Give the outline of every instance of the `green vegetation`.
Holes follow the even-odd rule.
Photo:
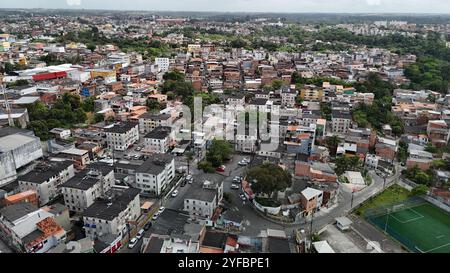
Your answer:
[[[255,200],[257,202],[261,205],[267,207],[278,207],[282,204],[281,203],[275,200],[270,198],[256,197]]]
[[[364,212],[368,209],[371,209],[403,201],[407,199],[411,196],[411,193],[407,190],[396,184],[394,184],[375,197],[370,199],[364,203],[361,207],[356,210],[356,214],[364,216]]]
[[[206,156],[206,160],[211,163],[212,167],[219,167],[225,162],[229,160],[233,152],[233,150],[232,146],[228,141],[224,140],[220,140],[214,139],[211,144],[208,148]]]
[[[265,194],[270,197],[274,192],[283,190],[291,186],[291,177],[289,173],[277,165],[268,163],[251,168],[248,172],[247,177],[249,182],[252,183],[252,189],[255,193],[260,194]]]
[[[414,187],[411,192],[411,195],[415,196],[418,195],[426,195],[428,192],[429,188],[425,185],[419,185],[415,187]]]
[[[343,156],[338,158],[337,158],[335,162],[336,166],[335,171],[338,176],[342,175],[343,174],[347,171],[361,171],[363,163],[358,156],[350,157]]]
[[[198,166],[198,169],[202,170],[206,173],[213,173],[215,172],[215,168],[213,167],[211,162],[207,161],[201,161],[200,163],[199,161],[197,168]]]
[[[336,156],[337,150],[338,147],[341,142],[341,139],[336,135],[334,135],[326,139],[326,145],[330,152],[330,154],[332,157]]]
[[[406,162],[409,155],[408,148],[409,147],[408,143],[404,141],[400,141],[399,144],[399,148],[397,153],[397,157],[400,162]]]
[[[393,134],[400,136],[404,131],[404,127],[401,120],[391,112],[392,98],[392,92],[394,88],[390,83],[381,80],[381,78],[376,74],[369,74],[367,81],[363,83],[358,83],[355,88],[360,92],[369,92],[374,93],[375,99],[372,105],[361,104],[353,110],[353,120],[361,127],[367,127],[370,125],[379,132],[384,124],[388,124],[391,126]]]
[[[29,126],[41,140],[47,140],[51,138],[50,130],[57,127],[64,128],[73,128],[75,124],[85,123],[87,119],[87,113],[89,110],[93,110],[93,99],[87,99],[82,102],[79,96],[73,95],[69,93],[65,93],[61,98],[56,101],[52,108],[46,107],[41,101],[27,107],[31,122]],[[99,115],[93,118],[95,119],[99,119]]]
[[[429,185],[435,180],[433,169],[430,169],[426,171],[423,171],[416,166],[413,166],[415,167],[405,170],[402,171],[402,175],[403,175],[410,180],[418,184]]]

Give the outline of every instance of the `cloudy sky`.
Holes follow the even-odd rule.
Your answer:
[[[424,13],[450,13],[450,0],[14,0],[10,1],[2,0],[0,4],[0,8],[66,8],[136,10],[171,11],[219,11],[262,12],[341,12],[373,13],[377,12]]]

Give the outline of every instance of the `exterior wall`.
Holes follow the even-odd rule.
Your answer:
[[[107,144],[110,149],[114,149],[116,150],[123,151],[127,150],[129,146],[130,146],[139,140],[139,134],[138,125],[132,128],[132,129],[125,133],[121,133],[107,132],[106,133]]]
[[[110,234],[124,235],[124,232],[126,232],[126,224],[130,221],[135,221],[139,218],[141,213],[140,208],[140,199],[138,194],[127,206],[124,210],[119,213],[114,219],[109,221],[104,219],[89,217],[83,217],[83,221],[85,225],[84,228],[86,232],[86,236],[94,240],[96,238],[99,236]]]
[[[216,206],[215,204],[216,202],[216,198],[214,198],[213,202],[207,202],[199,200],[191,199],[185,199],[184,202],[184,211],[185,211],[192,215],[204,217],[209,219],[213,216],[214,210]]]
[[[345,119],[333,118],[332,121],[332,131],[335,133],[340,133],[347,134],[349,127],[350,129],[351,121],[350,119]]]
[[[145,146],[147,151],[154,153],[167,153],[169,149],[169,138],[161,139],[145,138]]]
[[[64,198],[64,202],[66,206],[70,211],[83,212],[87,208],[94,203],[95,199],[100,196],[100,183],[97,183],[95,186],[85,191],[83,190],[63,187],[62,189]]]
[[[175,161],[172,159],[171,163],[166,165],[164,171],[156,175],[145,173],[136,173],[136,177],[137,187],[144,192],[152,192],[156,194],[156,195],[160,195],[165,188],[167,184],[171,182],[175,176]]]
[[[377,147],[376,148],[376,155],[381,157],[382,158],[387,160],[392,161],[395,159],[395,152],[394,150],[389,148],[390,147],[379,146]]]
[[[432,161],[430,160],[428,161],[416,160],[413,158],[408,158],[407,163],[407,168],[409,169],[414,167],[415,166],[416,166],[423,171],[424,171],[428,170],[431,166]]]
[[[20,191],[32,190],[36,191],[39,199],[39,204],[42,206],[46,204],[54,199],[61,194],[61,189],[58,187],[74,176],[74,165],[70,165],[68,168],[62,171],[57,175],[42,183],[35,183],[28,181],[23,181],[19,180],[19,185]]]

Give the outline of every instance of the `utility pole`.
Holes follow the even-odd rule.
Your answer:
[[[14,122],[11,113],[11,109],[7,95],[5,88],[4,90],[3,79],[3,75],[0,75],[0,84],[2,92],[4,96],[5,104],[5,109],[8,116],[8,122],[10,127],[14,127]]]
[[[387,174],[385,174],[384,177],[383,189],[385,189],[386,184]]]
[[[355,190],[353,189],[352,188],[352,192],[351,205],[351,210],[353,207],[353,203]]]
[[[314,216],[315,212],[313,211],[311,218],[310,227],[310,235],[312,238],[313,234],[313,224]]]

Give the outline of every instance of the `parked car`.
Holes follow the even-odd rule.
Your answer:
[[[237,163],[239,164],[237,165],[242,166],[247,166],[248,164],[248,162],[247,161],[243,161],[243,160]]]
[[[132,238],[129,243],[128,246],[129,250],[130,249],[134,248],[137,244],[139,240],[136,238]]]
[[[145,231],[146,230],[143,229],[139,230],[139,231],[136,236],[136,237],[139,241],[143,236],[145,232]]]
[[[235,178],[234,176],[233,183],[240,183],[241,182],[241,178],[239,176],[236,176]]]
[[[235,184],[232,184],[231,187],[231,189],[239,189],[239,185]]]
[[[152,224],[151,222],[148,222],[146,225],[145,223],[144,230],[147,231],[151,228]]]
[[[158,212],[153,215],[152,220],[157,220],[159,216],[159,212]]]
[[[243,158],[242,161],[249,163],[250,163],[250,158]]]
[[[171,195],[173,197],[177,197],[178,195],[178,190],[174,190]]]
[[[216,171],[221,172],[225,172],[226,166],[223,165],[219,167],[216,169]]]
[[[191,175],[187,175],[185,179],[187,181],[191,184],[193,181],[193,176]]]
[[[142,147],[137,147],[135,150],[139,152],[140,151],[142,150]]]
[[[165,208],[165,206],[164,208],[163,206],[159,208],[158,213],[160,214],[164,212]]]
[[[135,155],[133,158],[136,160],[137,160],[141,157],[139,155]]]
[[[183,180],[180,185],[180,187],[182,187],[186,186],[187,182],[186,180]]]
[[[246,198],[244,194],[242,193],[241,192],[240,197],[243,201],[246,201]]]

